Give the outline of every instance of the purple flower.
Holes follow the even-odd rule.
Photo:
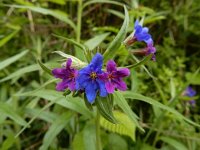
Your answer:
[[[138,20],[136,20],[134,24],[134,31],[135,29],[134,37],[132,38],[134,38],[138,41],[143,41],[148,44],[153,43],[153,41],[151,35],[147,32],[149,32],[149,29],[147,27],[143,27],[140,25]]]
[[[76,78],[78,74],[78,70],[77,70],[73,68],[71,68],[72,60],[70,59],[69,58],[66,62],[66,68],[56,68],[52,70],[52,75],[53,73],[54,77],[62,79],[62,81],[58,83],[57,82],[56,90],[59,91],[63,91],[68,88],[72,91],[74,91],[76,86]]]
[[[153,54],[152,55],[152,60],[155,61],[156,59],[155,55],[156,51],[156,49],[153,45],[153,43],[149,43],[146,48],[145,55]]]
[[[121,91],[125,91],[127,88],[126,83],[121,79],[123,78],[130,75],[130,73],[129,69],[125,68],[119,69],[117,70],[116,64],[113,60],[109,60],[106,67],[107,70],[108,71],[100,75],[100,78],[104,80],[105,82],[105,86],[108,93],[113,93],[115,89],[115,88],[121,90]]]
[[[88,66],[84,68],[79,71],[79,75],[77,78],[77,83],[78,81],[77,88],[78,89],[85,90],[86,96],[89,102],[92,103],[93,103],[96,97],[97,93],[98,92],[99,92],[101,97],[105,97],[107,95],[107,91],[106,91],[104,82],[99,77],[99,75],[103,73],[102,68],[103,62],[103,58],[101,54],[97,53],[93,58],[91,62]]]

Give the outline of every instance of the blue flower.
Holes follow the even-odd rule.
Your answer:
[[[103,57],[101,54],[97,53],[93,58],[89,65],[88,66],[84,68],[79,71],[79,75],[77,79],[78,86],[77,84],[77,89],[85,90],[86,96],[89,102],[92,103],[93,103],[95,99],[98,92],[99,92],[101,97],[105,97],[107,94],[106,87],[105,89],[105,84],[102,79],[98,78],[100,77],[98,76],[104,72],[100,69],[102,69],[103,61]]]
[[[136,20],[134,24],[134,31],[135,29],[134,37],[132,38],[134,38],[138,41],[143,41],[147,44],[153,43],[153,41],[151,35],[147,32],[149,32],[149,29],[147,27],[143,27],[140,25],[138,20]]]
[[[189,85],[186,89],[185,88],[184,95],[190,97],[194,97],[196,95],[196,91],[192,89],[194,88],[191,87]],[[189,101],[190,105],[195,106],[196,102],[196,101],[192,99],[190,100]]]
[[[193,87],[188,86],[185,91],[184,95],[191,97],[195,96],[196,95],[196,91],[191,88]]]

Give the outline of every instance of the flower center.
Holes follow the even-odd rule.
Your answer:
[[[114,77],[112,73],[108,74],[108,79],[113,79]]]
[[[75,75],[72,73],[71,72],[69,78],[71,79],[75,78]]]
[[[91,71],[90,76],[93,80],[97,78],[97,76],[96,72],[92,72]]]

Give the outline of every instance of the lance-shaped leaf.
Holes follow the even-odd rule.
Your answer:
[[[110,122],[116,124],[114,123],[118,123],[117,122],[113,115],[112,108],[113,108],[112,97],[110,96],[106,96],[108,97],[97,97],[97,98],[95,102],[98,109],[98,110],[103,117]]]
[[[115,91],[114,96],[115,97],[114,100],[118,106],[122,109],[124,113],[128,115],[128,116],[135,124],[140,130],[144,132],[144,129],[139,125],[138,120],[137,122],[138,117],[131,109],[123,95],[122,96],[121,92]]]
[[[129,21],[129,17],[128,12],[126,7],[124,5],[125,17],[125,18],[122,26],[120,30],[117,35],[108,47],[104,54],[104,61],[108,61],[106,60],[113,58],[117,52],[117,51],[121,45],[121,44],[125,37],[128,29]]]

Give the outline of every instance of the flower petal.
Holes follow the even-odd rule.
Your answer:
[[[105,86],[108,93],[113,93],[115,89],[115,84],[113,84],[113,83],[109,81],[105,83]]]
[[[116,88],[122,91],[125,91],[127,88],[127,86],[125,82],[124,81],[123,82],[121,78],[117,83],[116,86]]]
[[[98,74],[98,78],[103,81],[106,81],[108,77],[108,73],[104,72],[105,73]]]
[[[75,81],[70,82],[68,84],[68,88],[72,91],[74,91],[76,89],[76,85]]]
[[[116,64],[113,60],[109,60],[107,63],[107,64],[106,68],[108,72],[116,71],[117,70],[116,65]]]
[[[70,58],[69,58],[66,63],[66,69],[70,69],[72,63],[72,59]]]
[[[56,68],[52,70],[52,75],[53,73],[54,77],[63,79],[65,76],[65,71],[66,73],[65,69],[61,68]]]
[[[62,81],[58,83],[57,82],[56,89],[58,91],[64,91],[68,86],[68,82],[66,81]]]
[[[97,68],[97,70],[101,70],[102,69],[103,61],[103,56],[99,53],[97,53],[93,58],[90,64],[90,66],[94,67],[92,68],[96,70]]]
[[[116,73],[115,72],[116,76],[122,78],[120,77],[125,77],[130,75],[130,70],[127,68],[122,68],[124,69],[119,69]]]
[[[105,83],[101,80],[97,79],[97,81],[99,85],[100,96],[103,97],[107,96],[108,93],[107,92],[105,87]]]
[[[96,93],[97,93],[95,88],[95,84],[90,84],[92,83],[88,84],[86,88],[85,89],[86,96],[89,102],[92,103],[93,103],[96,97]]]

